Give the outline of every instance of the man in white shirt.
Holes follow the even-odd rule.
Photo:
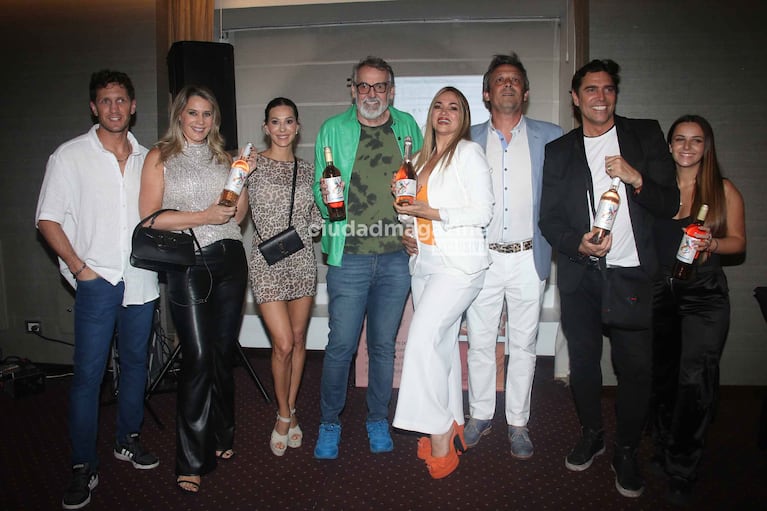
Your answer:
[[[139,222],[138,203],[141,171],[147,150],[138,143],[129,130],[136,108],[135,93],[130,78],[122,72],[103,70],[92,74],[90,84],[90,108],[96,124],[86,133],[61,145],[49,158],[36,212],[36,227],[58,256],[61,274],[76,291],[74,312],[75,342],[72,383],[70,392],[69,421],[73,474],[62,501],[63,509],[79,509],[89,504],[91,491],[98,483],[96,444],[98,425],[99,392],[113,335],[117,327],[120,368],[117,432],[113,453],[117,459],[131,462],[136,469],[152,469],[159,465],[157,457],[145,450],[139,440],[147,371],[146,356],[158,286],[156,273],[134,268],[129,262],[132,229]]]
[[[483,99],[491,115],[490,121],[471,127],[471,138],[483,147],[491,167],[495,202],[493,218],[487,230],[492,263],[487,273],[482,291],[466,312],[469,345],[468,356],[468,373],[470,418],[465,427],[466,446],[475,446],[482,436],[490,432],[496,405],[496,347],[498,328],[505,298],[507,306],[507,333],[509,357],[506,373],[505,412],[511,455],[518,459],[529,459],[533,454],[533,445],[530,439],[527,426],[530,415],[530,399],[536,360],[536,340],[545,284],[550,272],[551,248],[543,237],[537,224],[540,201],[545,145],[563,134],[561,128],[551,123],[530,119],[523,115],[523,108],[529,97],[529,82],[525,68],[515,53],[494,56],[483,79]]]
[[[674,165],[658,121],[649,119],[629,119],[616,114],[620,67],[615,61],[594,59],[577,70],[572,79],[571,98],[581,125],[546,147],[539,225],[544,235],[558,253],[558,284],[560,295],[562,329],[567,338],[571,371],[570,382],[582,435],[565,459],[565,466],[571,471],[583,471],[591,466],[595,458],[605,452],[605,437],[601,411],[602,372],[600,366],[604,333],[610,337],[611,356],[618,382],[615,404],[616,429],[612,464],[616,488],[621,495],[631,498],[639,497],[645,488],[637,456],[650,396],[652,368],[652,333],[651,329],[652,283],[659,270],[652,229],[654,218],[672,218],[679,208],[679,192],[675,182]],[[613,178],[619,178],[620,204],[612,230],[599,243],[592,242],[598,200]],[[622,303],[632,304],[632,322],[616,321],[609,312]],[[604,282],[625,282],[626,289],[617,299],[611,299]]]

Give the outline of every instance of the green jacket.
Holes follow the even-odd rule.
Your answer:
[[[327,254],[327,265],[341,266],[345,242],[347,220],[332,222],[327,221],[328,215],[327,207],[322,198],[319,183],[326,164],[324,158],[324,147],[328,146],[332,148],[334,163],[341,173],[344,183],[349,184],[353,166],[357,153],[361,130],[356,106],[352,105],[349,109],[326,120],[320,128],[315,145],[315,175],[314,190],[315,200],[323,216],[326,220],[321,242],[322,253]],[[422,134],[413,117],[409,114],[398,110],[390,106],[389,110],[392,121],[392,129],[396,137],[400,151],[404,156],[404,137],[411,135],[413,142],[413,152],[420,150],[423,140]],[[348,187],[344,187],[345,200],[348,200]]]

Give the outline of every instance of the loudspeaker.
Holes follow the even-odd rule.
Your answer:
[[[205,86],[212,90],[219,104],[221,111],[221,125],[220,130],[225,140],[225,147],[227,151],[236,150],[238,146],[233,45],[226,43],[191,41],[179,41],[172,44],[167,57],[169,76],[169,88],[173,98],[186,85],[198,85]]]

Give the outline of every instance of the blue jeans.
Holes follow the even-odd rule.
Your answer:
[[[403,250],[391,253],[367,255],[344,254],[341,266],[328,266],[327,285],[329,300],[329,341],[325,350],[321,383],[321,423],[339,423],[339,416],[345,404],[350,365],[359,343],[363,320],[367,312],[367,346],[369,357],[369,374],[367,394],[368,422],[388,419],[388,408],[391,399],[396,336],[410,285],[408,257]]]
[[[69,429],[72,448],[72,464],[89,463],[94,470],[98,465],[96,447],[100,388],[104,374],[111,343],[116,325],[118,334],[119,378],[119,391],[116,440],[123,441],[132,433],[139,433],[143,418],[144,408],[143,404],[147,373],[148,340],[150,335],[154,309],[154,301],[141,305],[122,306],[124,282],[114,285],[101,278],[78,282],[75,301],[75,344],[73,362],[73,376],[70,392],[69,415]]]

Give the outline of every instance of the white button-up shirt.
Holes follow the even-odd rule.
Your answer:
[[[94,125],[88,132],[61,145],[49,158],[37,206],[36,221],[47,220],[59,223],[77,255],[93,270],[114,286],[124,280],[125,289],[122,305],[143,304],[158,297],[157,273],[133,267],[129,262],[132,232],[139,221],[138,202],[142,167],[147,152],[129,132],[128,137],[132,149],[122,174],[114,154],[103,147],[96,133],[99,125]],[[60,271],[69,284],[76,289],[77,283],[64,261],[59,258]]]
[[[531,239],[533,235],[532,169],[525,117],[511,130],[511,140],[508,144],[504,134],[490,125],[487,139],[486,156],[493,170],[492,177],[495,202],[493,218],[487,230],[489,243],[506,243],[519,242]]]

